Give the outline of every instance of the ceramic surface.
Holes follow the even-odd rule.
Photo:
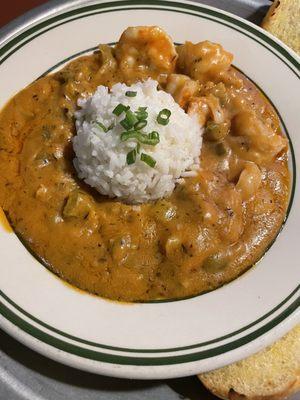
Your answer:
[[[284,129],[290,140],[290,166],[293,182],[287,219],[281,233],[260,262],[239,278],[224,287],[207,294],[180,301],[128,305],[104,300],[73,289],[44,268],[25,248],[16,236],[0,228],[1,277],[0,282],[0,326],[11,335],[35,350],[55,360],[88,371],[118,377],[154,379],[186,376],[216,368],[248,356],[280,337],[299,320],[299,287],[300,275],[297,246],[299,239],[300,213],[299,203],[300,189],[296,182],[296,166],[300,158],[299,115],[299,59],[283,44],[254,25],[223,11],[193,3],[182,3],[171,1],[126,1],[84,3],[75,1],[13,30],[0,40],[0,108],[14,94],[47,71],[58,68],[77,55],[87,53],[99,43],[115,42],[128,25],[160,25],[169,33],[175,42],[209,40],[218,42],[235,55],[234,64],[250,77],[267,95],[279,112]]]

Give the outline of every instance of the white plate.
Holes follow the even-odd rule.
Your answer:
[[[300,188],[296,183],[296,160],[300,160],[299,109],[300,82],[299,77],[299,59],[283,44],[252,24],[225,12],[191,3],[128,0],[107,3],[75,1],[34,17],[5,35],[0,42],[0,106],[21,89],[47,71],[54,68],[102,43],[115,42],[126,27],[132,25],[160,25],[170,34],[175,42],[210,40],[220,43],[235,55],[234,64],[250,77],[268,96],[279,111],[283,126],[290,139],[290,164],[293,180],[288,218],[281,233],[259,264],[231,283],[208,294],[180,301],[127,305],[104,300],[73,289],[65,284],[36,261],[15,235],[0,228],[0,324],[3,329],[28,346],[51,358],[75,367],[97,373],[120,377],[153,379],[185,376],[219,367],[250,355],[278,338],[299,321],[299,286],[300,270],[299,266]]]

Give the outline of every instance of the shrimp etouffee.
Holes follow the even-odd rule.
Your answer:
[[[0,113],[0,203],[16,233],[43,264],[60,277],[78,288],[106,298],[124,301],[142,301],[183,298],[215,289],[237,277],[259,260],[279,231],[286,214],[290,181],[287,160],[288,141],[281,131],[279,118],[271,104],[256,86],[232,65],[233,56],[220,45],[207,41],[196,43],[187,42],[177,47],[160,27],[131,27],[125,30],[116,46],[100,45],[93,54],[77,58],[59,71],[38,79],[11,99]],[[78,178],[73,162],[72,138],[76,133],[74,118],[78,98],[92,94],[100,84],[109,87],[119,82],[129,85],[149,78],[156,80],[160,90],[168,92],[186,113],[195,117],[204,130],[200,166],[196,175],[180,179],[169,197],[134,205],[100,195]]]

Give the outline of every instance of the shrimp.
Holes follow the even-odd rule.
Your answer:
[[[221,240],[231,243],[235,243],[239,239],[243,232],[244,226],[242,200],[242,196],[239,190],[233,185],[229,185],[225,178],[220,174],[213,173],[209,171],[201,170],[198,175],[198,182],[199,186],[194,188],[195,191],[193,195],[194,201],[200,205],[202,211],[203,221],[208,224],[211,220],[211,224],[217,223],[219,226],[219,233]],[[204,207],[203,200],[210,203],[210,208]]]
[[[187,114],[193,116],[197,116],[198,122],[201,127],[205,126],[209,118],[211,113],[210,108],[205,97],[194,97],[189,103],[187,111]]]
[[[179,74],[172,74],[168,76],[166,84],[165,91],[171,94],[176,102],[182,107],[185,108],[191,97],[195,95],[199,90],[199,84],[195,81],[189,78],[188,76]]]
[[[209,119],[218,124],[223,124],[226,120],[226,116],[225,109],[221,107],[220,101],[215,95],[209,94],[208,96],[196,97],[192,98],[188,106],[187,113],[190,115],[197,115],[200,126],[204,126]]]
[[[262,174],[258,166],[253,162],[247,161],[243,170],[240,175],[239,179],[236,185],[236,188],[240,193],[242,197],[243,201],[247,200],[257,193],[257,191],[261,185],[262,181]]]
[[[136,27],[129,27],[123,32],[115,48],[115,55],[121,69],[125,74],[133,70],[142,71],[151,71],[163,73],[171,73],[174,71],[176,62],[178,56],[174,45],[171,39],[160,27],[154,26],[138,26]]]
[[[178,63],[179,70],[191,76],[191,78],[202,81],[206,81],[213,77],[217,74],[228,70],[231,64],[233,58],[232,54],[224,50],[221,45],[206,41],[195,44],[188,42],[178,47],[177,50],[179,56]]]
[[[242,159],[255,162],[259,165],[263,164],[263,163],[272,161],[280,152],[287,148],[287,140],[276,132],[262,120],[257,118],[254,111],[242,111],[234,117],[232,127],[233,136],[230,137],[230,144],[235,151]]]

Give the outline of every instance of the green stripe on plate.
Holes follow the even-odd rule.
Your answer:
[[[74,355],[93,360],[109,363],[125,365],[148,366],[170,365],[191,362],[211,358],[230,351],[242,346],[256,339],[276,326],[294,312],[300,306],[300,299],[298,298],[283,312],[270,322],[244,337],[230,343],[214,348],[190,354],[162,357],[130,357],[108,354],[83,348],[66,342],[50,335],[33,326],[19,317],[7,308],[4,304],[0,303],[0,311],[3,316],[22,330],[45,343],[58,349]]]
[[[289,301],[300,289],[300,285],[298,285],[283,301],[270,311],[255,321],[245,327],[231,333],[215,339],[193,345],[186,346],[174,348],[157,349],[153,350],[145,349],[133,349],[120,347],[110,346],[89,341],[78,338],[74,336],[70,335],[51,326],[36,318],[32,315],[20,307],[1,291],[0,290],[0,295],[11,305],[17,310],[25,316],[35,322],[39,324],[45,328],[53,332],[71,340],[76,341],[83,344],[99,348],[123,352],[144,353],[154,353],[175,352],[194,349],[217,343],[221,341],[237,335],[261,322],[273,314]],[[300,300],[300,296],[299,298],[295,300],[299,304]],[[5,305],[0,302],[0,313],[1,311],[1,303],[5,308]]]

